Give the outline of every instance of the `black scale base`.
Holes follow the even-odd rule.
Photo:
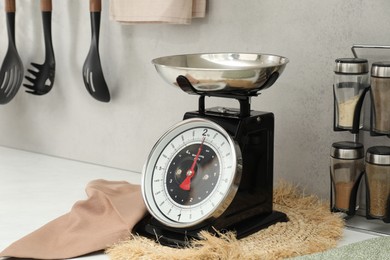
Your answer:
[[[149,215],[140,222],[137,225],[134,229],[134,233],[153,239],[162,245],[178,248],[183,248],[189,245],[190,241],[196,239],[203,239],[199,236],[199,232],[206,231],[216,235],[222,234],[227,231],[232,231],[236,233],[237,240],[243,238],[269,226],[279,222],[284,222],[288,221],[286,214],[274,210],[271,214],[256,216],[228,227],[217,231],[212,225],[208,225],[189,230],[180,229],[168,227],[162,224]]]

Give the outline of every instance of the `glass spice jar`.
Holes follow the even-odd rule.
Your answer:
[[[369,87],[368,62],[366,59],[354,58],[340,58],[335,60],[335,67],[334,72],[335,72],[333,89],[334,91],[334,128],[336,131],[345,130],[350,130],[357,131],[363,127],[363,113],[361,113],[361,108],[364,97]]]
[[[390,210],[389,206],[390,198],[390,147],[386,146],[376,146],[368,148],[366,155],[366,179],[367,213],[367,218],[374,218],[385,219],[390,217],[389,214]]]
[[[371,125],[371,132],[378,134],[390,134],[390,62],[376,62],[372,64],[371,73],[371,112],[372,116]]]
[[[330,162],[331,192],[331,207],[332,211],[338,211],[347,213],[347,215],[354,215],[357,208],[356,201],[356,197],[359,184],[364,171],[364,148],[362,144],[354,142],[344,141],[346,142],[337,142],[332,144]]]

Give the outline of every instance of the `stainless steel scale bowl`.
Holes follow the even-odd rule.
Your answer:
[[[158,72],[165,81],[174,86],[178,87],[177,81],[177,77],[181,75],[187,78],[193,87],[198,91],[206,92],[225,91],[257,92],[272,85],[283,71],[286,65],[289,61],[288,58],[276,55],[247,53],[202,53],[200,54],[189,54],[169,56],[157,58],[152,61]]]

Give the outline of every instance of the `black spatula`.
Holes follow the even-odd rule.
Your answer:
[[[16,5],[15,0],[5,0],[5,7],[7,24],[8,40],[8,49],[0,70],[0,104],[5,104],[12,100],[17,93],[23,80],[24,68],[21,60],[16,48],[15,41],[15,19]]]
[[[89,93],[96,99],[103,102],[110,102],[110,94],[103,73],[100,60],[99,49],[99,34],[100,26],[101,4],[101,0],[90,0],[90,5],[91,27],[92,37],[90,49],[84,64],[83,69],[83,75],[84,83]]]

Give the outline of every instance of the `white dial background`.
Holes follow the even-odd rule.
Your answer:
[[[237,190],[237,186],[241,172],[237,170],[238,159],[240,155],[239,149],[225,130],[218,125],[208,120],[198,118],[185,120],[167,132],[157,143],[152,151],[148,161],[144,168],[142,189],[145,201],[150,213],[161,222],[169,226],[176,227],[188,227],[197,224],[210,217],[217,217],[222,214],[233,198]],[[167,172],[172,160],[179,151],[188,146],[195,144],[201,144],[204,138],[204,145],[213,150],[217,156],[220,170],[218,173],[209,173],[219,175],[218,179],[210,193],[197,204],[189,205],[182,205],[174,201],[168,193],[166,180]],[[196,189],[196,186],[192,186],[191,189]]]

